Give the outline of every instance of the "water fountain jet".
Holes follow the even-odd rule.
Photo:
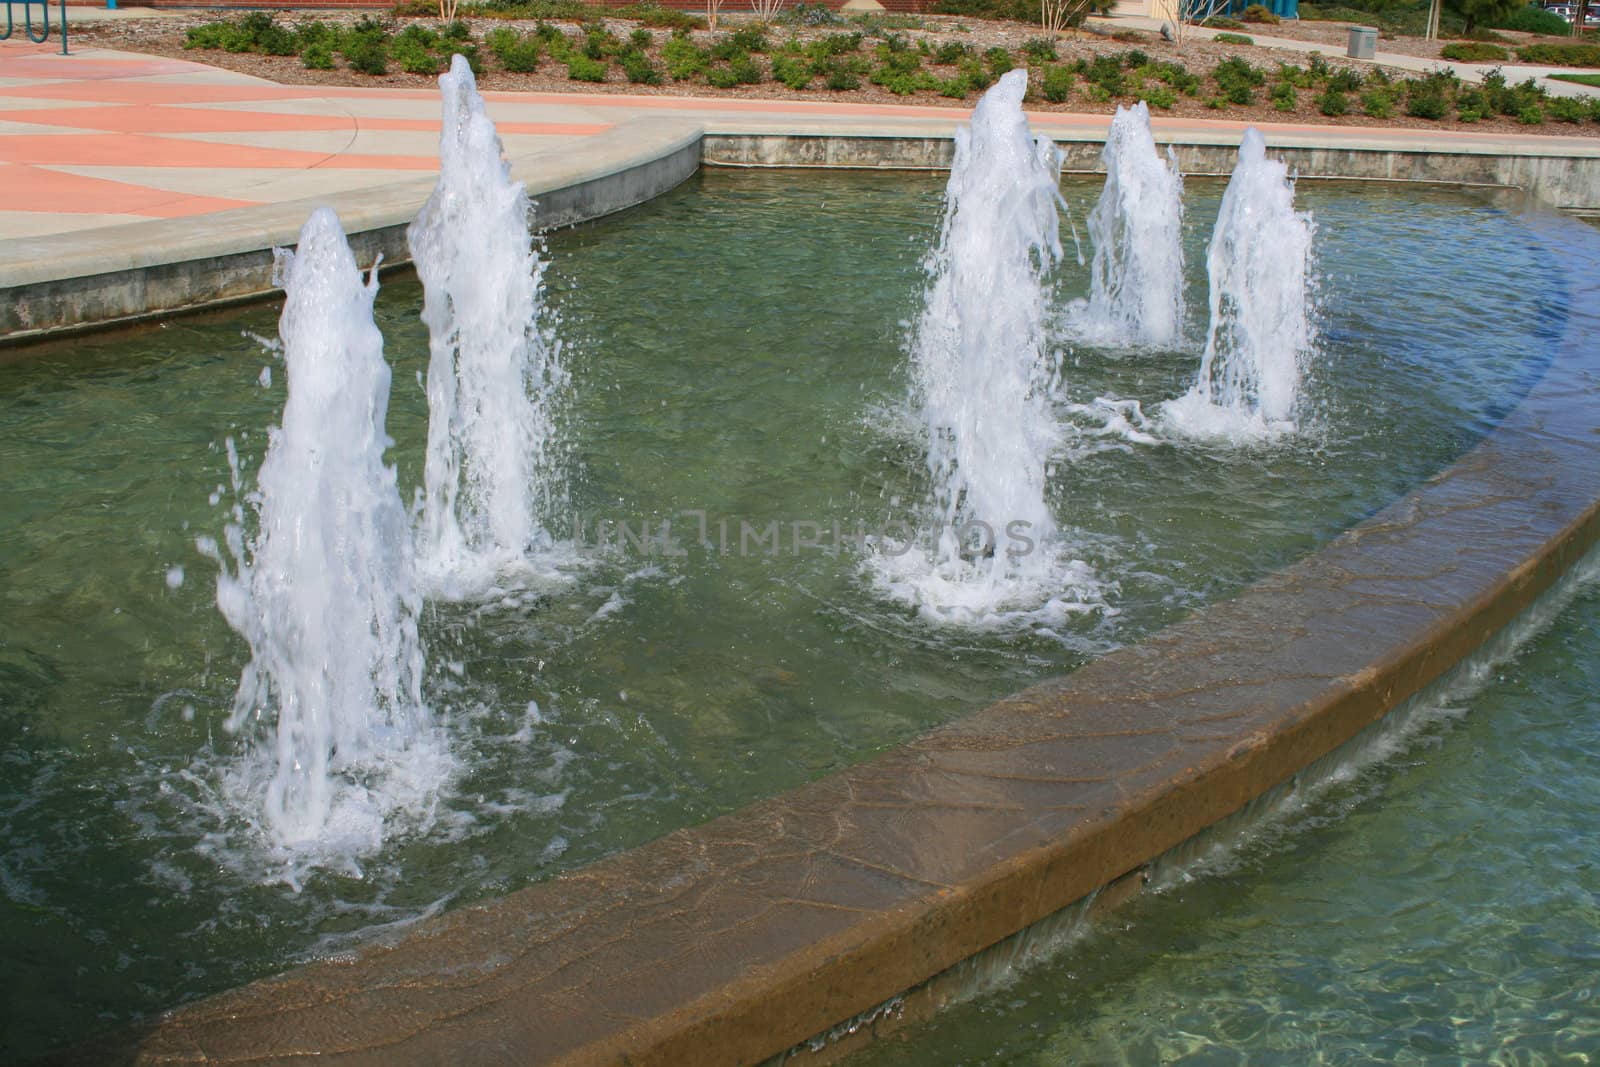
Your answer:
[[[1085,608],[1081,594],[1060,599],[1064,590],[1082,594],[1095,584],[1082,563],[1060,559],[1056,525],[1045,497],[1047,462],[1058,433],[1050,408],[1056,369],[1047,346],[1048,277],[1062,254],[1059,232],[1061,154],[1049,137],[1034,137],[1021,106],[1027,83],[1025,70],[1006,73],[979,101],[969,125],[958,130],[941,235],[925,266],[931,280],[910,340],[915,388],[926,436],[934,535],[931,544],[902,545],[870,557],[876,579],[887,594],[914,604],[925,616],[942,621],[983,622],[1044,610],[1054,615]]]
[[[1294,209],[1294,186],[1283,161],[1267,159],[1263,136],[1253,128],[1246,131],[1206,255],[1210,285],[1210,317],[1207,341],[1196,383],[1186,395],[1163,404],[1163,417],[1174,430],[1188,436],[1246,439],[1272,436],[1295,430],[1302,364],[1311,352],[1313,337],[1310,291],[1313,224],[1310,214]]]
[[[1184,318],[1182,227],[1182,181],[1173,158],[1163,160],[1157,150],[1151,130],[1147,104],[1141,101],[1130,108],[1117,107],[1102,154],[1106,172],[1106,182],[1087,222],[1094,248],[1088,301],[1078,301],[1068,314],[1072,334],[1091,343],[1146,346],[1173,346],[1181,340]]]
[[[554,403],[564,378],[557,345],[543,332],[542,263],[529,230],[530,203],[522,184],[511,179],[498,136],[464,57],[457,55],[439,80],[443,102],[439,182],[406,234],[425,293],[423,315],[431,338],[428,376],[429,428],[418,531],[419,560],[423,582],[432,595],[459,600],[489,588],[508,571],[527,571],[531,556],[551,542],[538,517],[553,509]]]
[[[272,430],[252,495],[258,529],[247,536],[241,504],[225,534],[234,569],[231,574],[214,543],[200,545],[220,563],[216,603],[229,624],[249,645],[251,657],[240,678],[227,727],[247,735],[247,752],[226,774],[225,789],[276,849],[315,863],[318,856],[346,863],[382,843],[386,822],[401,810],[425,812],[446,773],[448,756],[421,693],[424,662],[408,515],[397,490],[395,469],[384,462],[390,373],[372,311],[377,290],[376,269],[364,282],[334,212],[323,207],[312,214],[301,233],[297,251],[282,254],[281,269],[287,298],[279,325],[289,389],[280,427]],[[228,450],[237,488],[241,479],[231,439]]]

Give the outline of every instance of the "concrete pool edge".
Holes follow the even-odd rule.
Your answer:
[[[0,242],[0,348],[268,296],[273,292],[273,247],[291,247],[311,209],[326,204],[338,211],[360,263],[371,263],[379,253],[390,266],[409,262],[403,231],[434,185],[432,175],[377,187],[180,219],[163,219]],[[513,173],[537,202],[534,221],[541,229],[569,225],[635,206],[675,187],[702,165],[943,170],[952,154],[952,133],[965,112],[885,118],[868,111],[860,117],[801,112],[776,118],[753,113],[716,116],[643,115],[577,144],[510,158]],[[1522,189],[1563,210],[1600,215],[1600,140],[1558,137],[1527,138],[1512,147],[1469,133],[1262,124],[1270,148],[1304,177],[1421,182]],[[1227,175],[1245,123],[1154,119],[1157,143],[1173,146],[1185,175]],[[1038,130],[1054,137],[1065,153],[1067,172],[1097,173],[1106,118],[1048,113],[1029,116]]]
[[[1550,371],[1491,437],[1448,471],[1310,557],[1186,622],[850,770],[523,891],[444,916],[347,959],[318,963],[180,1008],[113,1048],[157,1063],[329,1057],[374,1062],[758,1062],[877,1006],[1005,937],[1110,885],[1127,887],[1130,874],[1344,742],[1450,668],[1532,604],[1600,535],[1600,443],[1595,424],[1594,283],[1578,279]],[[1535,212],[1528,225],[1557,240],[1575,223]]]
[[[85,330],[128,324],[164,315],[256,299],[275,292],[273,248],[293,247],[311,210],[326,205],[336,209],[359,263],[366,266],[380,255],[389,266],[410,262],[405,231],[435,185],[435,175],[389,185],[181,219],[167,219],[0,242],[0,346],[70,335]],[[512,172],[536,202],[534,222],[541,230],[564,226],[623,210],[665,193],[691,176],[700,167],[700,125],[668,117],[661,120],[636,119],[589,139],[579,152],[545,151],[508,159]]]

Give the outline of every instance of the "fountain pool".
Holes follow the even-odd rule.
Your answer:
[[[650,555],[635,547],[586,559],[565,583],[507,589],[486,602],[427,604],[419,622],[429,661],[423,696],[445,727],[459,774],[441,801],[353,871],[320,867],[292,888],[279,879],[248,825],[207,798],[238,741],[220,729],[247,651],[214,611],[214,566],[193,550],[196,536],[222,533],[234,498],[223,440],[232,435],[249,478],[284,407],[282,362],[259,341],[274,334],[275,309],[263,307],[39,350],[0,373],[0,526],[8,582],[0,589],[0,933],[7,1058],[19,1058],[477,898],[501,893],[823,774],[1153,630],[1308,551],[1461,455],[1535,377],[1561,315],[1561,283],[1513,218],[1477,198],[1445,190],[1303,184],[1296,203],[1316,215],[1323,347],[1303,388],[1298,432],[1288,441],[1242,447],[1164,438],[1149,412],[1193,382],[1203,336],[1170,350],[1100,349],[1059,340],[1065,386],[1045,495],[1059,531],[1096,575],[1103,593],[1080,614],[944,627],[877,593],[858,557],[783,549]],[[940,177],[710,174],[638,210],[551,237],[546,282],[573,385],[557,422],[569,446],[564,513],[539,516],[556,538],[594,540],[595,521],[652,522],[704,510],[714,542],[720,520],[752,524],[910,522],[929,493],[903,348],[927,283],[920,266],[938,231]],[[421,485],[426,442],[425,337],[416,282],[397,274],[378,293],[377,316],[394,371],[388,420],[402,493]],[[1206,321],[1202,265],[1223,184],[1186,182],[1187,322]],[[1059,307],[1087,291],[1087,273],[1067,262],[1055,279]],[[1096,198],[1099,181],[1068,179],[1062,192],[1080,213]]]

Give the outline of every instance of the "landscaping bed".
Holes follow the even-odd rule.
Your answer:
[[[461,9],[471,15],[445,24],[436,17],[254,12],[224,19],[200,11],[169,19],[95,23],[77,36],[105,47],[188,58],[284,83],[428,87],[456,51],[469,56],[485,89],[807,99],[968,107],[999,74],[1019,66],[1030,68],[1030,109],[1101,113],[1143,99],[1156,115],[1429,128],[1507,129],[1600,135],[1600,102],[1550,97],[1535,84],[1468,86],[1443,72],[1422,76],[1316,55],[1190,37],[1179,45],[1137,30],[1105,35],[1073,30],[1053,39],[1027,24],[960,17],[879,15],[846,20],[820,9],[802,8],[769,25],[725,16],[717,33],[692,16],[665,8],[635,7],[623,18],[571,5],[534,2],[511,7]]]

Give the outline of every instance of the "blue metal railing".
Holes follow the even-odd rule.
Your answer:
[[[23,11],[23,30],[28,40],[37,43],[44,43],[48,38],[51,22],[49,0],[20,0]],[[0,35],[0,40],[10,39],[17,28],[13,8],[18,0],[5,0],[6,18],[5,30]],[[62,55],[68,54],[68,34],[65,7],[66,0],[60,0],[59,27]],[[34,20],[34,7],[39,7],[39,28],[35,31]]]

